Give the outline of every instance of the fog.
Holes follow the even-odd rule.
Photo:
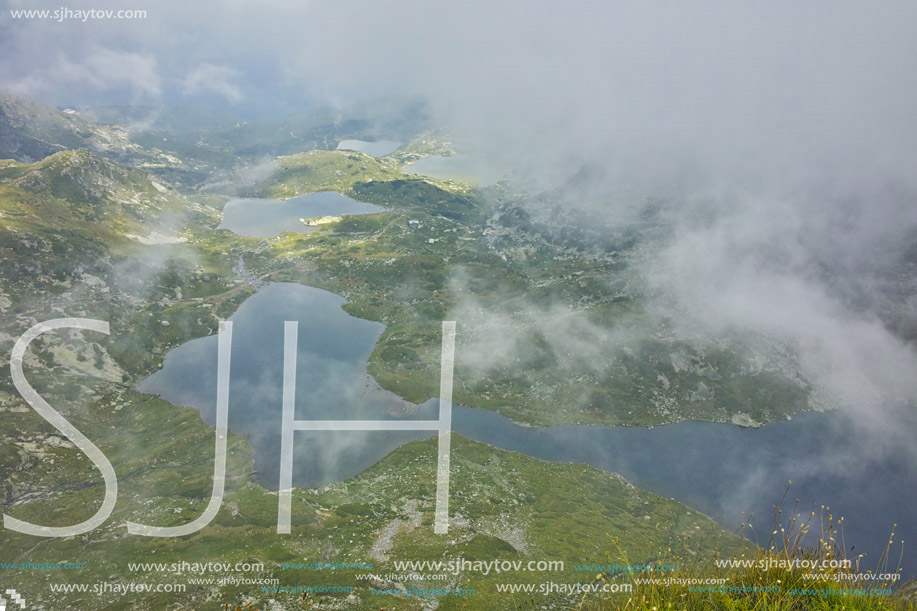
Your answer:
[[[717,336],[734,330],[777,338],[798,350],[800,364],[830,405],[842,406],[880,431],[889,429],[888,408],[913,403],[917,309],[914,275],[917,203],[917,70],[917,5],[912,2],[756,3],[715,2],[581,3],[574,9],[555,2],[433,4],[428,2],[159,2],[146,6],[146,20],[71,23],[3,18],[0,22],[0,81],[4,86],[57,105],[186,104],[263,116],[318,104],[340,105],[387,94],[419,94],[429,100],[437,122],[450,128],[457,145],[504,169],[531,194],[558,186],[588,165],[591,183],[564,201],[624,222],[651,200],[664,202],[659,216],[667,234],[637,266],[652,306],[673,316],[686,334]],[[54,2],[8,1],[7,8],[58,8]],[[562,351],[565,336],[582,346],[582,333],[550,335]],[[491,338],[486,353],[504,355],[514,340],[497,347]],[[77,3],[70,8],[106,8],[103,2]],[[479,304],[462,302],[457,313],[471,313]]]

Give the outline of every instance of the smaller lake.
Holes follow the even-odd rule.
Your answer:
[[[376,157],[381,157],[391,153],[398,149],[402,143],[400,142],[389,140],[366,141],[360,140],[342,140],[337,147],[338,150],[352,150],[361,152]]]
[[[413,163],[402,167],[403,172],[411,174],[424,175],[443,180],[465,181],[484,186],[494,184],[500,180],[502,176],[500,172],[491,165],[476,157],[463,154],[459,154],[451,156],[431,156],[420,159]]]
[[[387,211],[386,209],[376,205],[352,199],[334,192],[318,192],[284,200],[260,199],[237,199],[229,201],[224,207],[222,221],[218,228],[227,229],[239,235],[258,237],[271,237],[287,231],[306,233],[311,230],[298,219],[330,215],[347,215],[368,214]]]

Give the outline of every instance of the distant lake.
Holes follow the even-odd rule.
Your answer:
[[[352,150],[361,152],[376,157],[381,157],[397,150],[402,144],[401,142],[386,140],[369,141],[357,140],[343,140],[338,145],[337,150]]]
[[[310,230],[299,219],[330,215],[343,215],[368,214],[386,211],[382,207],[350,198],[334,192],[318,192],[284,200],[260,199],[233,199],[224,206],[222,221],[218,228],[227,229],[241,235],[257,237],[270,237],[289,231],[306,233]]]
[[[873,569],[894,522],[898,524],[896,541],[916,542],[917,466],[912,449],[861,443],[865,437],[852,420],[840,412],[805,413],[755,429],[721,423],[687,422],[651,428],[586,426],[533,427],[520,425],[492,411],[454,406],[453,429],[456,433],[498,447],[554,462],[578,462],[621,474],[640,487],[686,503],[733,529],[743,520],[741,512],[757,514],[753,522],[763,544],[769,536],[773,505],[779,501],[789,480],[793,481],[785,508],[787,514],[798,497],[802,512],[810,512],[813,505],[825,505],[836,518],[844,515],[846,545],[857,545],[854,553],[869,552],[865,567]],[[380,388],[366,373],[366,361],[384,326],[350,316],[341,309],[344,299],[326,291],[295,284],[270,284],[245,301],[234,314],[229,423],[230,430],[251,437],[258,482],[272,489],[278,486],[282,374],[283,322],[299,320],[296,418],[331,419],[357,418],[436,419],[437,401],[415,406]],[[432,436],[426,432],[296,432],[294,456],[294,486],[313,487],[354,476],[406,441]],[[163,368],[142,382],[139,390],[158,394],[173,403],[198,408],[207,424],[215,424],[217,340],[216,335],[189,342],[167,353]],[[917,555],[906,553],[903,565],[907,574],[917,571]],[[899,423],[901,429],[917,430],[913,419]]]
[[[451,156],[431,156],[420,159],[413,163],[402,167],[402,171],[411,174],[424,175],[443,180],[467,181],[479,185],[484,186],[493,184],[500,180],[502,174],[492,166],[479,158],[463,154],[459,154]]]

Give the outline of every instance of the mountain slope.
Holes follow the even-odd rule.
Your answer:
[[[140,170],[119,165],[85,150],[59,152],[39,162],[24,164],[9,160],[0,161],[0,276],[6,301],[13,303],[48,290],[60,292],[68,280],[80,278],[80,271],[103,264],[103,257],[116,248],[149,239],[172,241],[179,240],[176,232],[184,223],[210,215],[207,209],[183,199],[168,187],[156,181]]]
[[[28,98],[16,96],[0,90],[0,157],[26,162],[38,160],[60,151],[73,148],[88,147],[95,148],[94,134],[91,126],[73,114],[68,114]]]

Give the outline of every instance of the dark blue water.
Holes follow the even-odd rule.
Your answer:
[[[904,435],[876,437],[839,411],[803,414],[756,429],[720,423],[686,422],[653,428],[579,426],[523,427],[492,411],[456,406],[453,415],[454,431],[469,438],[548,461],[584,463],[625,476],[637,486],[686,503],[733,529],[744,520],[741,512],[757,514],[753,522],[761,544],[767,541],[774,509],[792,479],[784,510],[789,513],[798,497],[804,514],[824,504],[836,518],[844,515],[847,546],[856,545],[853,554],[869,552],[866,568],[873,568],[894,524],[898,523],[896,541],[917,541],[917,463],[914,459],[914,418],[902,418],[898,428]],[[292,284],[272,284],[245,301],[235,314],[230,390],[229,429],[251,436],[259,482],[274,489],[278,482],[284,320],[299,320],[296,417],[319,419],[367,418],[424,419],[437,417],[435,400],[417,407],[380,388],[365,373],[366,361],[384,326],[349,316],[341,308],[343,298],[318,289]],[[312,487],[354,476],[406,441],[431,436],[421,432],[296,432],[294,485]],[[205,421],[213,425],[216,381],[217,341],[215,336],[194,340],[168,353],[162,370],[141,383],[141,390],[161,395],[171,402],[199,408]],[[909,575],[917,569],[913,555],[906,554],[902,565]]]
[[[320,216],[367,214],[386,211],[381,207],[332,192],[319,192],[285,200],[255,199],[239,199],[228,201],[224,208],[222,221],[218,228],[228,229],[240,235],[259,237],[270,237],[289,231],[304,233],[311,230],[298,219],[303,218],[307,219]]]
[[[296,401],[296,419],[344,419],[415,418],[421,409],[380,388],[366,372],[366,361],[384,325],[349,316],[340,307],[346,300],[326,291],[301,285],[277,283],[266,286],[244,302],[229,320],[233,320],[229,406],[229,429],[249,437],[255,453],[258,482],[275,490],[278,486],[282,401],[283,332],[284,320],[299,320]],[[310,487],[346,478],[363,470],[400,445],[429,435],[417,432],[378,434],[359,432],[295,432],[294,485]],[[215,426],[217,335],[191,341],[167,353],[162,369],[140,383],[140,391],[158,394],[175,404],[199,408],[206,423]]]

